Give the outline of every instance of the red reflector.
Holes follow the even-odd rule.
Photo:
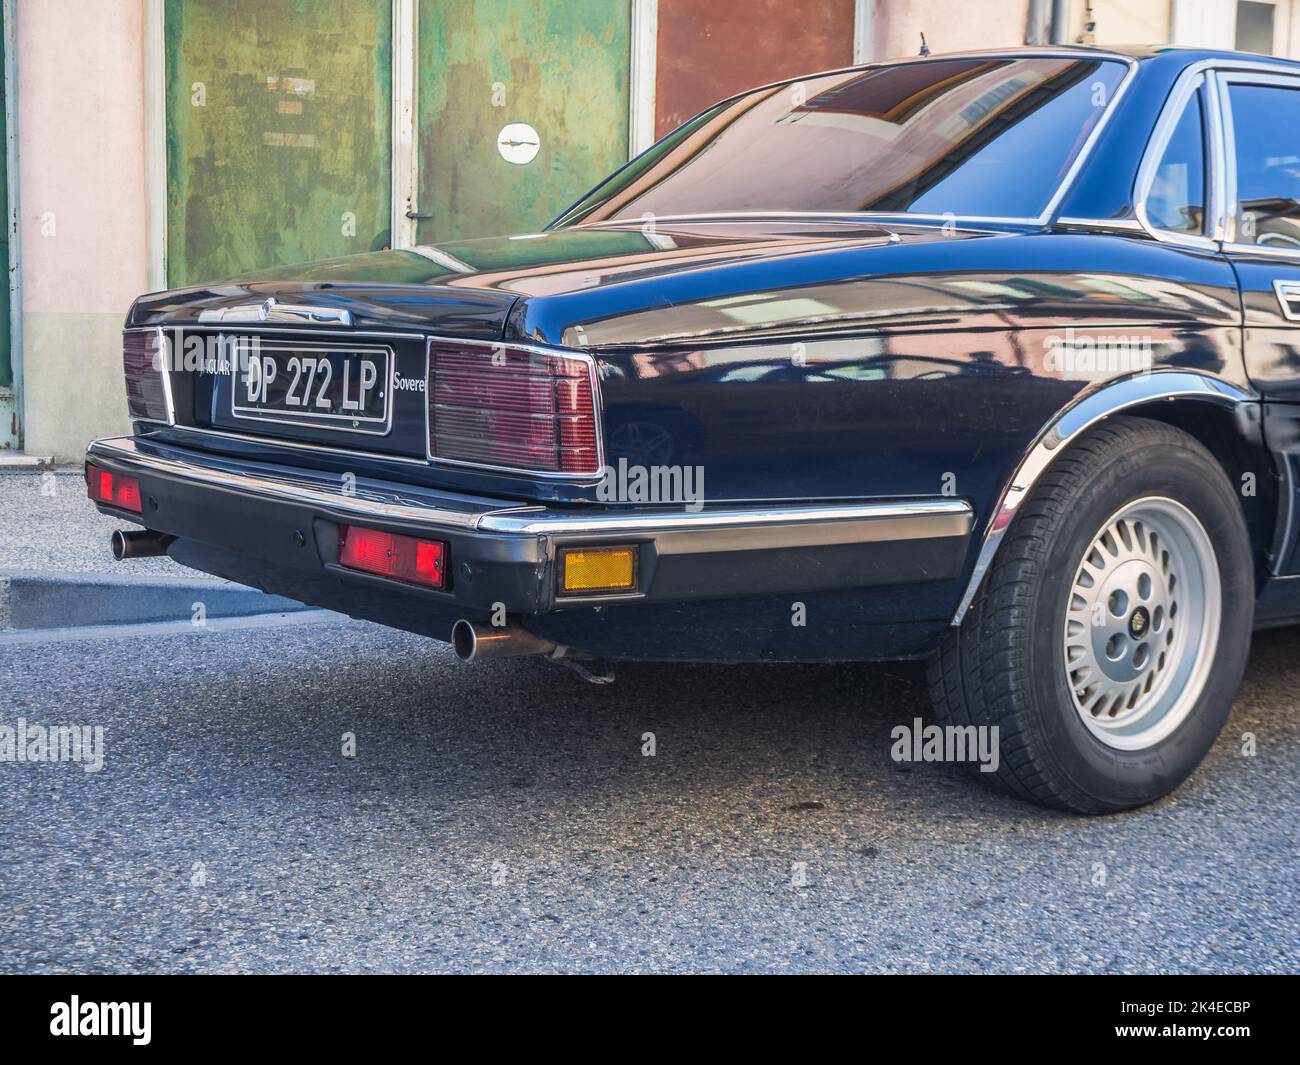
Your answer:
[[[348,568],[438,588],[444,587],[446,546],[443,542],[422,540],[412,537],[359,527],[341,526],[338,562]]]
[[[142,509],[139,483],[137,479],[109,472],[93,465],[88,465],[86,470],[88,494],[89,498],[98,502],[139,513]]]

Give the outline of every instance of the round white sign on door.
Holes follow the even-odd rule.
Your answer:
[[[508,162],[519,165],[526,165],[534,159],[540,150],[540,137],[536,130],[528,123],[509,123],[498,134],[497,145],[500,155]]]

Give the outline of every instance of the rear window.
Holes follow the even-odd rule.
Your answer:
[[[556,224],[743,211],[874,212],[1025,218],[1041,215],[1117,90],[1127,68],[1116,60],[1035,57],[931,60],[828,75],[755,91],[719,105],[688,122],[601,185],[558,220]]]

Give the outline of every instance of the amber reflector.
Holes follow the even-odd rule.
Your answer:
[[[635,587],[635,547],[622,547],[567,549],[561,553],[562,573],[562,591],[567,593],[630,590]]]

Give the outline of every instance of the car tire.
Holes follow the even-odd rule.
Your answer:
[[[1079,813],[1100,814],[1135,808],[1165,796],[1193,772],[1220,733],[1239,688],[1249,651],[1255,596],[1253,555],[1242,507],[1230,480],[1215,458],[1195,438],[1166,424],[1133,417],[1118,417],[1085,433],[1052,464],[1020,507],[962,625],[950,629],[928,664],[928,679],[936,714],[942,724],[998,727],[999,768],[980,776],[1027,800]]]

